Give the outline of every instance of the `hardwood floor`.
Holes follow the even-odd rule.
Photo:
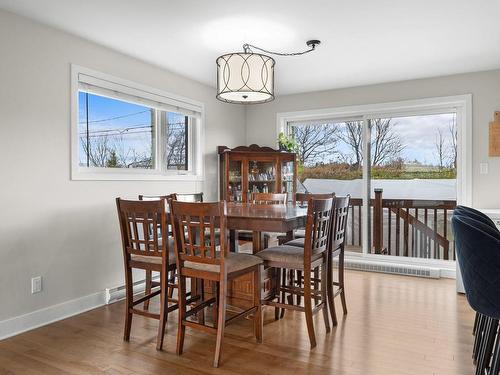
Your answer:
[[[169,316],[163,352],[154,350],[158,322],[138,316],[134,316],[130,343],[122,342],[124,310],[123,302],[100,308],[0,342],[0,374],[206,374],[344,374],[348,375],[369,374],[410,374],[414,375],[437,374],[474,374],[471,358],[473,337],[471,333],[474,315],[463,296],[455,294],[455,280],[435,280],[361,272],[347,271],[346,289],[349,313],[329,335],[325,333],[321,314],[315,315],[318,346],[310,351],[304,315],[300,313],[288,311],[282,320],[274,322],[274,309],[265,308],[264,343],[257,344],[253,335],[251,321],[243,321],[229,326],[226,330],[220,369],[211,368],[216,337],[187,329],[183,356],[175,356],[176,312]],[[337,314],[342,310],[338,302]]]

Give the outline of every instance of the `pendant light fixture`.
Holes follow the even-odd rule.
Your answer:
[[[272,52],[250,44],[243,44],[243,52],[238,52],[225,54],[217,58],[216,62],[217,66],[217,99],[228,103],[249,104],[265,103],[274,100],[274,74],[275,60],[266,54],[283,56],[293,56],[302,55],[314,51],[316,46],[320,44],[320,40],[310,40],[306,42],[308,49],[302,52],[286,53]],[[258,50],[265,53],[254,53],[252,49]]]

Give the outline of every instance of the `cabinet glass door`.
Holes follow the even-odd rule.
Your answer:
[[[243,190],[242,181],[242,160],[230,160],[229,165],[229,169],[227,199],[229,201],[239,202],[243,201],[242,188]]]
[[[293,199],[294,187],[294,161],[283,161],[281,167],[281,191],[288,194],[288,199],[289,201]]]
[[[276,166],[274,161],[264,161],[250,160],[248,167],[248,186],[249,202],[251,199],[251,195],[253,192],[270,193],[277,192],[276,179]]]

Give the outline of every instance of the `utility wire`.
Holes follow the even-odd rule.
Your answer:
[[[96,123],[109,121],[119,119],[133,116],[147,112],[151,111],[149,110],[146,110],[142,111],[129,114],[119,116],[108,118],[96,120],[88,121],[89,124],[90,123]],[[87,121],[80,121],[80,123],[86,123]]]

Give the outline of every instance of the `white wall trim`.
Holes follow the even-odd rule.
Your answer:
[[[75,315],[103,306],[105,303],[105,292],[103,291],[82,297],[44,308],[19,316],[0,321],[0,340],[2,340],[22,333]]]

